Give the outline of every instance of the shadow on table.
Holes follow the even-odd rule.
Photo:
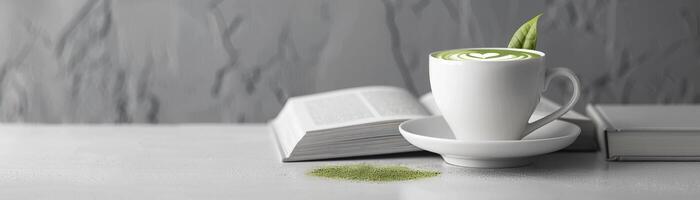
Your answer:
[[[420,151],[416,152],[397,153],[380,155],[366,156],[361,156],[345,158],[319,159],[321,160],[303,161],[305,162],[315,162],[338,161],[342,161],[365,160],[391,160],[396,159],[419,158],[439,158],[439,155],[437,154],[425,151]]]
[[[467,174],[495,177],[534,176],[538,177],[557,176],[563,174],[579,174],[594,173],[607,168],[607,163],[598,152],[567,152],[563,153],[559,152],[535,158],[534,162],[526,166],[511,168],[489,169],[467,168],[455,166],[444,163],[445,170],[450,173]]]

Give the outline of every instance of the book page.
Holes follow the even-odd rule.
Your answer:
[[[350,121],[376,117],[371,111],[370,108],[366,106],[360,98],[360,96],[354,93],[349,93],[347,94],[341,94],[324,98],[314,99],[303,102],[303,104],[315,125],[324,125],[335,124]]]
[[[370,91],[363,91],[361,94],[369,104],[373,108],[380,117],[404,116],[423,115],[421,116],[429,115],[428,111],[419,103],[416,100],[413,96],[406,91],[386,90],[374,90]]]
[[[419,102],[429,111],[431,115],[441,115],[441,113],[437,106],[437,105],[432,94],[432,92],[429,92],[420,97]]]
[[[427,116],[429,114],[416,100],[412,95],[405,90],[400,88],[384,86],[373,86],[369,87],[365,87],[346,89],[292,98],[287,102],[293,104],[296,114],[304,130],[309,131],[336,128],[355,125],[373,123],[396,120],[403,120]]]

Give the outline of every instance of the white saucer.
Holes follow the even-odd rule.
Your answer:
[[[434,117],[410,120],[402,123],[399,126],[400,132],[407,141],[419,148],[436,153],[441,155],[446,162],[453,165],[468,167],[483,168],[499,168],[523,166],[529,164],[534,156],[550,153],[564,148],[573,143],[580,133],[580,127],[564,121],[556,120],[536,130],[521,140],[466,141],[462,140],[456,140],[451,130],[441,115]]]

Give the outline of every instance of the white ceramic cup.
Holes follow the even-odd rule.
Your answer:
[[[544,63],[545,53],[537,51],[520,49],[500,48],[472,48],[476,50],[511,50],[537,54],[539,57],[520,60],[497,61],[493,60],[451,60],[436,57],[434,52],[429,55],[429,75],[432,92],[438,107],[458,140],[519,140],[531,132],[560,117],[571,109],[578,100],[581,90],[579,80],[571,70],[564,68],[546,68]],[[569,102],[556,111],[532,123],[527,123],[538,103],[542,92],[547,89],[547,85],[554,77],[563,77],[570,80],[573,86],[573,93]]]

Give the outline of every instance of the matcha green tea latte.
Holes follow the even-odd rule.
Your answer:
[[[494,49],[485,48],[481,49],[456,49],[440,51],[432,53],[431,56],[441,59],[447,60],[462,61],[467,60],[490,61],[501,61],[522,60],[541,57],[541,55],[534,53],[526,51],[494,48]]]
[[[350,165],[337,165],[320,167],[308,172],[308,175],[328,178],[360,181],[383,182],[394,181],[411,180],[432,177],[441,174],[437,171],[416,170],[403,166],[375,166],[367,164],[352,164]]]

